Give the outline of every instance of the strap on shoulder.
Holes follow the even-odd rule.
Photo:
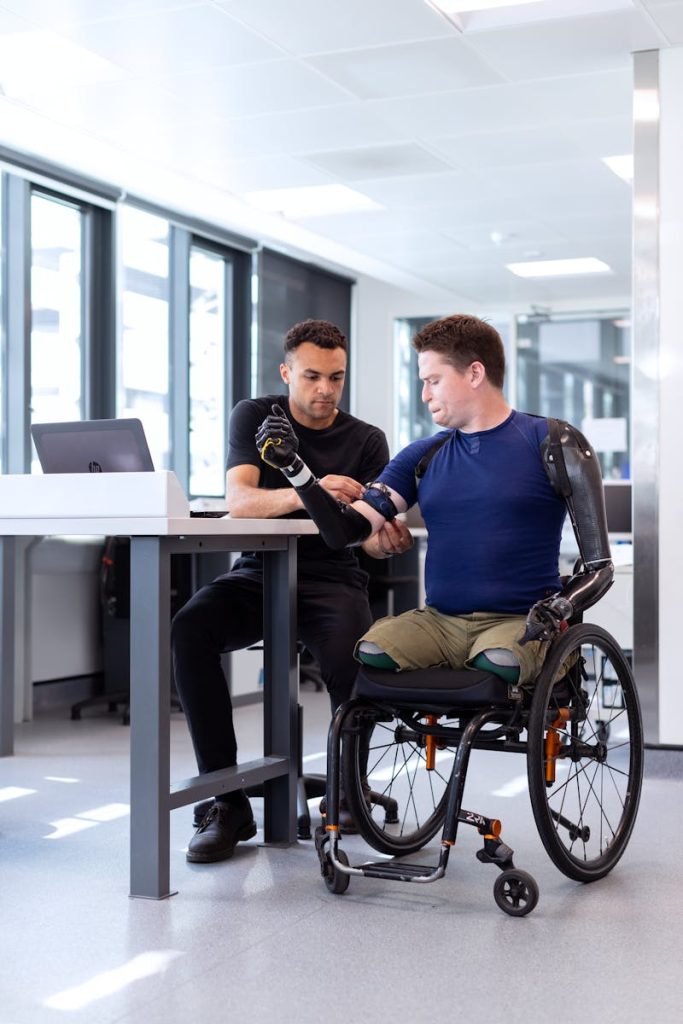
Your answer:
[[[419,481],[423,478],[430,463],[434,457],[444,444],[449,440],[450,434],[439,439],[431,446],[418,462],[415,468],[415,472],[416,486],[419,486]]]

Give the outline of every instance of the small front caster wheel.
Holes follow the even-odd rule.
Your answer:
[[[350,880],[350,876],[336,869],[332,862],[331,857],[328,852],[325,856],[323,872],[325,883],[329,891],[334,894],[342,894],[347,890]],[[336,855],[338,860],[347,867],[349,864],[348,857],[342,850],[338,850]]]
[[[499,908],[509,915],[519,917],[529,914],[536,906],[539,896],[538,886],[534,878],[529,874],[523,871],[515,869],[507,869],[498,876],[494,885],[494,898]]]

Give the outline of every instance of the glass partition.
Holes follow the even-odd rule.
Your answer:
[[[142,420],[156,470],[168,469],[170,456],[169,331],[169,223],[163,219],[131,206],[123,206],[120,211],[121,290],[116,415],[137,417]]]
[[[225,257],[195,245],[190,249],[189,378],[189,392],[190,400],[189,419],[190,495],[221,496],[225,493],[225,454],[226,328],[226,276],[231,264]]]
[[[630,479],[630,382],[631,338],[628,312],[615,313],[584,313],[571,316],[545,315],[522,316],[517,318],[517,408],[541,415],[566,419],[584,432],[599,456],[604,478],[609,481]]]
[[[84,215],[79,206],[34,192],[31,198],[31,277],[30,281],[31,315],[30,375],[31,381],[31,422],[58,422],[83,419],[84,415],[84,314],[83,273]],[[34,451],[32,458],[32,471],[39,469]]]

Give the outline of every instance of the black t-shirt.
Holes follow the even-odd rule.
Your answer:
[[[227,470],[242,465],[253,465],[260,470],[259,488],[278,489],[288,486],[282,473],[261,460],[255,444],[255,434],[275,402],[279,405],[292,423],[299,440],[299,454],[318,479],[330,474],[349,476],[362,484],[375,480],[390,458],[385,434],[379,429],[340,410],[331,426],[318,430],[308,428],[295,421],[290,413],[288,397],[272,395],[238,402],[230,417]],[[367,576],[358,566],[357,559],[351,550],[333,551],[317,536],[300,538],[298,545],[298,577],[364,584]],[[262,568],[262,559],[259,553],[244,553],[235,568]],[[283,518],[309,518],[304,509],[289,514]]]

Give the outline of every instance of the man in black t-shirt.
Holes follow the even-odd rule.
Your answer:
[[[285,359],[279,370],[290,394],[241,401],[231,414],[227,471],[227,503],[233,518],[308,517],[295,490],[284,483],[281,473],[261,460],[254,440],[258,428],[276,403],[296,428],[302,456],[324,489],[346,504],[359,498],[366,484],[376,478],[389,460],[388,446],[383,432],[337,408],[346,374],[347,342],[341,331],[326,321],[309,320],[294,326],[284,340]],[[245,648],[262,639],[262,562],[260,554],[245,552],[230,571],[199,591],[175,616],[172,628],[172,651],[176,686],[188,721],[200,774],[237,764],[237,749],[229,690],[220,664],[220,653]],[[318,662],[334,709],[350,696],[358,667],[352,655],[355,643],[371,624],[365,575],[351,550],[333,551],[316,535],[299,540],[297,592],[298,636]],[[249,802],[242,790],[217,797],[188,846],[187,859],[194,862],[210,862],[230,858],[237,842],[254,836],[256,829]],[[413,541],[404,525],[393,521],[363,547],[376,558],[406,550]]]

